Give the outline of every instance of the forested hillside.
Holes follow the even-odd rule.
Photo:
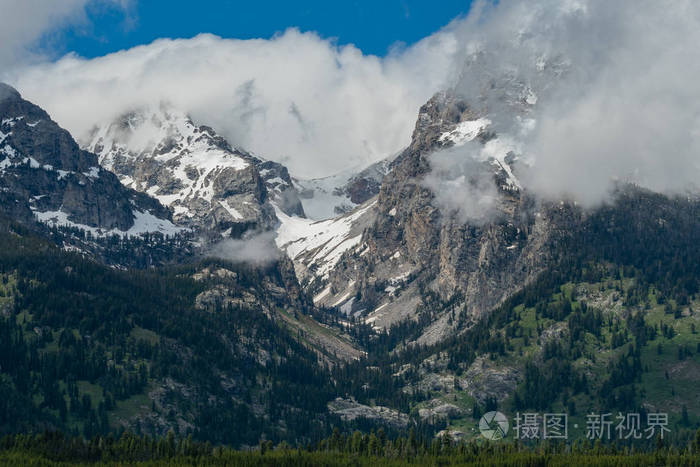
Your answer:
[[[456,438],[477,436],[473,429],[482,413],[497,409],[513,417],[518,412],[566,412],[581,428],[570,431],[571,438],[584,438],[588,413],[667,412],[670,417],[669,443],[687,444],[700,420],[696,388],[700,366],[697,301],[699,252],[695,202],[633,190],[620,193],[616,203],[580,220],[582,228],[575,232],[562,232],[558,260],[534,282],[512,296],[481,321],[460,323],[461,332],[433,346],[407,345],[423,320],[430,320],[431,308],[425,307],[418,322],[405,322],[382,334],[359,322],[343,324],[335,310],[314,310],[302,294],[295,299],[283,294],[285,276],[275,264],[261,268],[213,260],[156,269],[121,271],[60,249],[21,226],[5,220],[0,237],[1,304],[2,309],[0,365],[3,371],[0,426],[5,434],[48,429],[89,436],[130,430],[156,435],[174,434],[217,443],[254,446],[262,439],[298,444],[323,439],[335,425],[346,431],[353,425],[368,430],[382,425],[392,433],[412,428],[428,437],[445,428]],[[301,329],[288,324],[302,321],[311,314],[331,332],[346,332],[368,355],[347,365],[314,348]],[[409,425],[398,425],[365,411],[352,418],[328,410],[328,404],[340,396],[368,406],[384,406],[409,416]],[[452,306],[434,299],[436,310]],[[569,216],[583,216],[572,207]]]
[[[320,357],[275,317],[278,310],[294,309],[288,296],[271,297],[272,283],[284,292],[284,282],[276,265],[259,268],[213,260],[164,269],[123,271],[106,267],[75,253],[64,252],[20,225],[4,220],[0,233],[0,416],[0,432],[9,433],[56,430],[88,436],[126,430],[164,435],[169,431],[231,446],[256,445],[261,438],[299,443],[323,437],[338,420],[326,414],[326,404],[335,392]]]
[[[684,443],[700,423],[700,407],[696,388],[700,371],[700,317],[698,295],[698,267],[700,263],[698,201],[681,198],[672,199],[630,187],[619,192],[615,202],[587,215],[575,207],[563,205],[561,209],[580,226],[577,230],[559,232],[556,260],[531,283],[507,299],[481,321],[465,321],[455,310],[461,298],[457,297],[446,303],[434,295],[431,306],[424,307],[416,321],[404,321],[375,337],[370,326],[356,326],[356,337],[367,345],[369,359],[338,370],[338,380],[347,382],[346,389],[363,403],[377,402],[411,414],[419,421],[443,428],[457,438],[478,436],[474,429],[482,413],[496,409],[514,417],[519,412],[568,413],[572,427],[570,437],[586,437],[586,415],[590,414],[668,412],[673,438]],[[444,310],[451,312],[459,332],[437,344],[428,346],[409,344],[436,315]]]

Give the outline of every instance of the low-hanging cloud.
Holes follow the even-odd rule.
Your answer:
[[[216,244],[208,251],[208,255],[214,257],[232,261],[249,263],[255,265],[267,265],[279,259],[282,254],[275,244],[275,232],[262,232],[248,238],[240,239],[226,239]]]
[[[652,0],[541,0],[536,2],[519,0],[502,0],[496,5],[480,3],[456,33],[463,67],[452,90],[468,100],[477,114],[487,115],[492,122],[489,129],[499,135],[516,138],[520,157],[531,166],[519,174],[526,188],[542,196],[552,198],[570,197],[588,206],[596,205],[607,198],[616,181],[630,181],[660,192],[677,193],[696,189],[700,174],[700,78],[700,3],[690,0],[663,2]],[[468,145],[454,150],[450,158],[433,156],[433,172],[460,174],[464,159],[478,159],[480,153]],[[467,191],[460,213],[472,215],[471,207],[478,206],[483,191]],[[436,200],[442,204],[447,196],[437,192]],[[451,196],[460,191],[453,186]]]
[[[422,184],[434,193],[434,204],[444,213],[450,215],[454,214],[461,223],[481,224],[493,218],[497,213],[499,193],[493,178],[493,172],[483,162],[483,158],[480,154],[483,150],[478,142],[472,141],[463,146],[445,149],[434,154],[430,157],[431,170],[425,177]]]
[[[71,54],[57,61],[13,69],[5,77],[27,97],[46,108],[56,120],[80,138],[85,137],[93,126],[136,108],[165,101],[192,116],[195,121],[214,127],[234,145],[250,150],[262,157],[286,163],[294,175],[305,177],[327,176],[346,169],[363,166],[396,153],[409,142],[418,109],[433,93],[444,87],[454,64],[452,56],[457,46],[452,32],[444,31],[382,58],[364,54],[352,45],[340,46],[315,34],[290,29],[270,39],[246,40],[225,39],[205,33],[191,39],[161,39],[151,44],[89,60]]]

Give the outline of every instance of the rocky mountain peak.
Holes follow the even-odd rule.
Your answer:
[[[225,236],[238,237],[249,231],[270,230],[278,223],[271,202],[290,214],[303,215],[303,210],[295,194],[289,175],[285,168],[273,162],[263,161],[244,151],[233,147],[210,127],[195,124],[186,114],[163,104],[157,107],[140,109],[126,114],[107,124],[96,128],[85,146],[99,155],[101,165],[116,174],[125,186],[151,195],[173,210],[175,220],[181,224],[219,233]]]
[[[570,228],[573,220],[566,215],[566,205],[538,202],[523,188],[519,178],[528,162],[521,150],[521,138],[534,128],[538,99],[547,97],[563,69],[562,60],[534,60],[521,74],[499,64],[498,57],[485,53],[477,53],[466,62],[462,77],[454,88],[436,94],[420,108],[410,145],[391,163],[369,215],[348,230],[355,233],[362,227],[362,236],[353,240],[329,273],[318,274],[314,280],[308,279],[309,263],[301,253],[292,254],[302,273],[301,279],[315,295],[317,304],[336,306],[379,329],[385,329],[404,320],[419,320],[425,325],[416,341],[433,344],[453,332],[456,321],[473,322],[530,281],[547,266],[556,237]],[[441,311],[445,303],[450,303],[451,316]],[[342,218],[353,218],[351,212]]]
[[[435,95],[420,109],[411,144],[392,164],[392,169],[384,179],[373,210],[374,216],[352,248],[347,251],[325,281],[306,281],[316,287],[317,303],[340,306],[346,312],[362,317],[378,329],[385,329],[403,320],[415,320],[429,308],[432,316],[417,339],[420,343],[434,343],[454,331],[454,321],[441,311],[442,303],[454,302],[450,309],[458,309],[459,321],[468,322],[485,313],[536,275],[546,265],[550,239],[556,224],[555,215],[544,208],[539,212],[528,195],[521,190],[517,175],[518,148],[506,134],[499,134],[498,116],[492,117],[478,99],[469,100],[454,92],[442,92]],[[475,180],[487,180],[494,190],[493,213],[477,221],[465,220],[459,212],[443,205],[441,198]]]
[[[447,132],[452,131],[460,122],[474,120],[478,117],[465,99],[461,99],[453,93],[444,91],[436,94],[425,104],[420,108],[413,134],[410,148],[412,152],[431,150],[440,145],[440,137]]]

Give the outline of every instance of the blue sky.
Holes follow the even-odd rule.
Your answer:
[[[149,43],[160,37],[187,38],[203,32],[211,33],[227,38],[267,38],[290,27],[297,27],[304,31],[317,31],[323,38],[336,37],[340,45],[353,43],[365,53],[384,56],[393,44],[400,42],[410,45],[436,31],[456,17],[468,13],[471,0],[442,0],[435,2],[420,0],[362,0],[346,1],[312,0],[301,1],[237,0],[140,0],[132,5],[130,13],[126,16],[121,12],[94,6],[89,7],[90,24],[71,28],[59,37],[51,37],[52,46],[59,55],[72,50],[82,56],[91,58],[137,45]]]

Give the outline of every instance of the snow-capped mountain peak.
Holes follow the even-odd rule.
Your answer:
[[[128,113],[114,121],[95,129],[85,147],[98,155],[101,166],[116,173],[123,184],[154,197],[173,210],[174,218],[178,223],[195,226],[237,236],[251,229],[270,229],[275,223],[274,211],[268,203],[265,183],[256,166],[260,161],[244,151],[233,148],[211,128],[197,125],[184,113],[163,104]]]

